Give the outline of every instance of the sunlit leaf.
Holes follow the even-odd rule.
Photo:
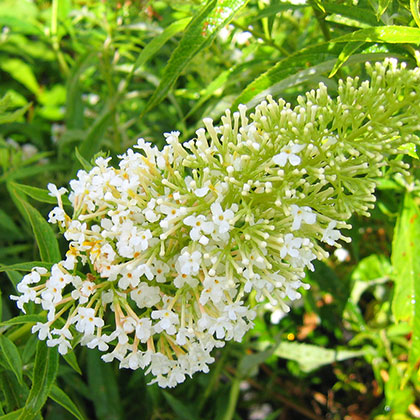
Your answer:
[[[146,113],[154,106],[164,99],[182,71],[185,68],[195,55],[208,46],[213,40],[220,29],[227,25],[237,12],[247,4],[248,0],[213,0],[208,2],[192,20],[186,29],[183,37],[169,59],[168,63],[163,72],[163,76],[159,85],[147,104],[142,114]]]

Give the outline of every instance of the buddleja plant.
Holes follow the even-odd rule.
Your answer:
[[[404,172],[407,167],[398,156],[405,153],[407,144],[419,144],[420,69],[409,70],[395,61],[366,66],[371,81],[359,82],[358,78],[340,81],[337,99],[330,98],[324,85],[299,98],[297,107],[268,97],[248,117],[245,105],[236,112],[226,111],[218,127],[209,119],[203,120],[205,127],[198,130],[194,139],[180,144],[178,132],[164,133],[167,144],[161,151],[142,139],[121,157],[117,168],[110,166],[110,159],[99,157],[90,172],[81,170],[70,184],[71,214],[65,211],[62,197],[68,190],[49,184],[50,194],[57,198],[58,204],[49,214],[49,222],[57,224],[70,245],[65,258],[53,265],[50,271],[37,266],[16,286],[21,295],[11,297],[24,312],[26,303],[33,301],[47,311],[47,321],[33,326],[32,331],[64,355],[78,343],[104,351],[103,361],[119,360],[121,368],[146,369],[161,387],[172,387],[197,371],[208,372],[208,365],[214,361],[210,351],[230,340],[239,341],[252,326],[255,313],[247,302],[247,295],[254,293],[258,302],[267,299],[288,312],[288,302],[300,298],[298,289],[304,286],[305,269],[313,270],[312,260],[328,257],[323,244],[339,246],[343,228],[351,228],[345,221],[354,213],[367,215],[374,204],[375,178],[382,176],[385,165],[392,171]]]

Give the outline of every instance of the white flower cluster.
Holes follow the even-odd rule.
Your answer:
[[[252,292],[258,302],[267,299],[287,312],[286,300],[299,299],[306,268],[313,269],[312,260],[328,255],[319,243],[334,245],[342,238],[339,229],[348,226],[344,222],[354,210],[363,213],[372,205],[373,178],[384,163],[380,153],[397,153],[401,138],[394,136],[379,145],[372,137],[354,136],[348,125],[349,115],[340,122],[333,108],[338,103],[346,113],[345,101],[332,102],[322,85],[317,92],[312,92],[294,109],[284,102],[276,103],[271,98],[259,105],[249,121],[244,105],[233,114],[227,111],[220,126],[214,127],[210,119],[204,119],[205,129],[199,129],[194,139],[181,145],[178,132],[165,133],[167,146],[160,150],[141,139],[121,157],[118,168],[109,166],[110,159],[96,158],[96,165],[88,172],[81,170],[70,184],[69,199],[73,207],[73,217],[66,215],[61,198],[68,191],[49,184],[50,194],[57,198],[58,206],[51,211],[48,221],[58,224],[70,246],[64,260],[54,265],[50,271],[37,267],[18,284],[19,296],[11,296],[23,312],[25,302],[34,301],[47,311],[47,322],[34,325],[33,331],[50,346],[56,346],[63,355],[77,343],[106,352],[103,361],[119,360],[121,368],[146,368],[161,387],[172,387],[197,371],[207,372],[209,363],[215,361],[209,352],[230,340],[239,341],[252,326],[255,313],[247,304],[246,297]],[[400,70],[394,63],[388,63],[372,72],[372,82],[387,74],[392,77]],[[418,83],[419,73],[404,71],[400,78]],[[411,134],[410,141],[419,141]]]

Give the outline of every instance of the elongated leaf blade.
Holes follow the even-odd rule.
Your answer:
[[[0,349],[1,353],[0,358],[2,360],[5,367],[13,372],[20,383],[22,383],[23,378],[22,375],[22,360],[19,352],[15,344],[9,339],[6,336],[2,335],[0,337]]]
[[[28,314],[24,315],[21,315],[17,317],[4,321],[0,323],[0,326],[9,326],[25,324],[40,322],[44,322],[46,321],[46,317],[45,315],[37,314]]]
[[[309,344],[294,342],[284,342],[286,341],[280,343],[280,344],[275,351],[274,354],[280,357],[298,362],[301,368],[304,372],[308,372],[318,368],[324,365],[330,364],[334,362],[362,356],[365,350],[331,349]]]
[[[339,56],[332,70],[329,75],[330,78],[334,76],[337,72],[344,64],[353,53],[360,47],[365,43],[363,42],[349,42],[349,43],[345,45],[345,46],[339,55]]]
[[[43,406],[50,392],[56,377],[58,368],[58,361],[59,355],[56,348],[47,347],[45,343],[40,340],[37,345],[37,349],[33,374],[32,386],[23,411],[18,420],[29,420],[34,418]]]
[[[52,262],[56,262],[60,260],[60,253],[58,243],[54,233],[51,227],[41,214],[31,205],[27,202],[21,194],[14,188],[12,184],[8,183],[7,186],[10,194],[17,207],[21,213],[29,223],[31,225],[39,250],[42,261]]]
[[[10,182],[14,189],[27,195],[37,201],[52,204],[57,204],[57,199],[54,197],[49,195],[49,191],[41,188]],[[66,196],[62,196],[62,200],[64,205],[71,205],[71,204]]]
[[[236,13],[247,4],[248,0],[213,0],[208,2],[192,20],[186,29],[183,37],[175,50],[171,56],[167,65],[164,70],[161,81],[145,108],[142,114],[143,115],[153,107],[164,99],[182,71],[188,64],[194,56],[210,44],[216,36],[218,31],[229,23]]]
[[[94,405],[97,418],[103,420],[119,420],[122,418],[121,405],[116,381],[110,365],[103,362],[99,356],[99,352],[89,351],[87,355],[88,364],[88,380],[90,392]]]
[[[419,5],[420,1],[418,0],[410,0],[410,9],[414,19],[418,27],[420,28],[420,18]]]
[[[403,26],[379,26],[370,28],[362,29],[334,39],[330,41],[335,43],[346,42],[368,42],[391,43],[407,43],[420,44],[420,28],[415,28]]]
[[[31,271],[33,267],[43,267],[47,269],[49,269],[52,267],[53,263],[49,263],[40,261],[34,261],[32,262],[26,262],[18,263],[11,265],[6,265],[0,264],[0,272],[9,271],[9,270],[16,271]]]
[[[85,418],[78,408],[75,404],[66,393],[57,386],[53,385],[49,394],[50,398],[59,404],[75,417],[79,420],[85,420]]]
[[[393,275],[395,283],[395,287],[392,305],[392,311],[397,322],[403,321],[407,321],[413,326],[412,343],[410,354],[410,361],[414,366],[420,358],[420,261],[419,257],[420,253],[420,210],[410,193],[406,193],[401,211],[398,218],[393,241],[391,259],[394,271]]]

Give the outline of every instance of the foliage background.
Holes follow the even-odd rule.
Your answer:
[[[54,201],[44,190],[49,181],[63,186],[100,151],[115,157],[142,136],[162,147],[164,132],[179,130],[183,139],[191,138],[205,116],[217,120],[225,109],[245,102],[251,108],[268,93],[296,104],[297,96],[323,82],[334,96],[339,78],[358,75],[364,79],[363,63],[393,57],[406,62],[411,67],[419,65],[420,21],[418,0],[354,0],[326,1],[234,0],[192,1],[0,0],[0,104],[0,259],[2,296],[0,334],[0,419],[176,419],[378,419],[420,418],[418,362],[420,354],[419,277],[420,238],[418,160],[413,149],[411,177],[383,177],[379,183],[376,207],[370,219],[353,217],[352,243],[345,246],[347,253],[333,252],[330,260],[317,264],[316,271],[307,275],[312,287],[286,317],[268,305],[260,307],[256,325],[243,343],[234,343],[219,351],[209,374],[199,374],[171,391],[148,385],[143,372],[119,370],[117,365],[103,363],[96,352],[82,348],[59,360],[55,349],[48,349],[29,332],[36,319],[35,308],[29,308],[27,316],[21,316],[8,298],[25,271],[30,270],[35,261],[51,262],[59,258],[59,239],[44,219]]]

